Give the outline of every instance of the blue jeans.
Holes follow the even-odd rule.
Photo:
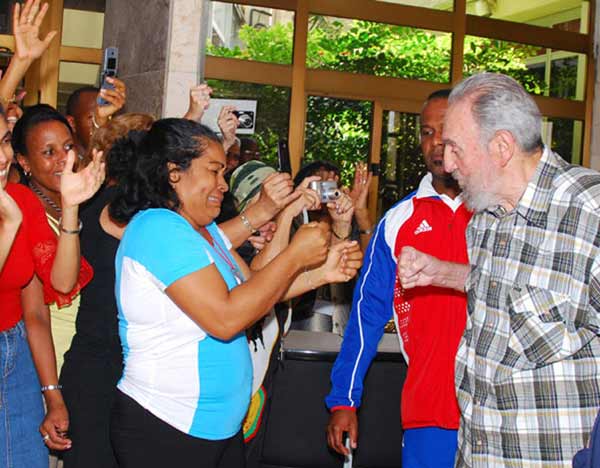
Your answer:
[[[44,417],[44,410],[39,380],[32,359],[26,336],[25,326],[21,320],[15,327],[0,333],[0,466],[7,468],[48,468],[48,452],[38,429]]]

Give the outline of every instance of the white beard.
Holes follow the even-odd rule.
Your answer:
[[[495,179],[496,182],[492,183],[492,187],[482,187],[484,184],[479,181],[473,181],[468,182],[463,179],[457,171],[453,171],[452,175],[457,181],[462,190],[462,197],[467,207],[474,212],[480,212],[492,207],[498,206],[501,200],[495,189],[499,179]]]

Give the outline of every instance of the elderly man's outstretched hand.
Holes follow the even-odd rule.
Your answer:
[[[441,263],[437,258],[419,251],[414,248],[409,246],[404,246],[401,251],[398,260],[398,277],[403,288],[408,289],[420,286],[427,286],[433,284],[434,280],[440,269]]]

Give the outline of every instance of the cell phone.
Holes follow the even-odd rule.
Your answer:
[[[292,172],[290,159],[289,148],[287,140],[282,138],[278,143],[278,168],[279,172],[285,172],[289,174]]]
[[[104,52],[103,65],[100,76],[101,88],[108,89],[114,89],[114,85],[110,83],[105,79],[108,77],[114,77],[117,75],[118,65],[118,47],[107,47]],[[97,102],[100,106],[108,105],[110,103],[98,95]]]
[[[379,176],[381,172],[380,171],[380,164],[378,163],[371,163],[370,166],[370,171],[373,175],[374,176]]]

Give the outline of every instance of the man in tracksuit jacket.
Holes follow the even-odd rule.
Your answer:
[[[394,316],[403,354],[409,365],[401,401],[401,415],[404,434],[402,456],[404,468],[425,467],[453,467],[456,450],[459,413],[454,386],[454,361],[466,320],[466,295],[460,292],[436,287],[423,287],[403,291],[397,277],[397,258],[403,246],[410,246],[448,261],[468,263],[465,233],[471,214],[463,204],[458,186],[450,174],[444,172],[442,132],[449,90],[442,90],[429,95],[421,113],[421,148],[428,171],[417,189],[390,209],[379,223],[365,255],[365,262],[355,289],[352,309],[341,349],[331,374],[332,388],[325,401],[332,414],[327,428],[329,445],[339,453],[348,454],[342,442],[342,433],[348,432],[352,448],[356,447],[358,427],[356,412],[361,403],[364,377],[375,354],[386,323]]]

